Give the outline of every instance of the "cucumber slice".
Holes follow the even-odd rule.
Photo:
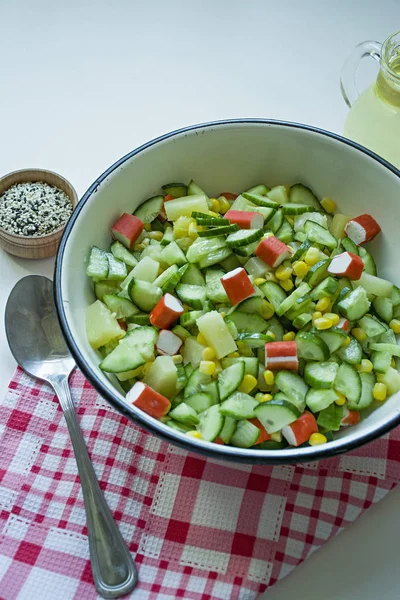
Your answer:
[[[128,318],[128,322],[131,324],[140,325],[150,325],[149,315],[146,313],[138,313]]]
[[[339,366],[334,362],[310,362],[305,365],[304,372],[304,379],[307,384],[317,389],[331,389],[336,378]]]
[[[169,226],[168,225],[165,229],[163,237],[160,243],[163,246],[165,246],[171,242],[174,241],[173,230],[173,228]]]
[[[251,258],[246,262],[244,267],[250,276],[251,274],[255,278],[263,277],[268,272],[272,272],[273,269],[268,265],[260,258],[255,256]]]
[[[108,273],[109,263],[107,257],[107,253],[95,246],[92,246],[89,261],[86,271],[86,274],[91,277],[95,280],[103,280],[107,279]]]
[[[127,276],[128,272],[127,271],[127,267],[125,263],[115,258],[112,253],[107,252],[106,255],[108,262],[108,273],[106,279],[113,281],[120,281],[124,280]]]
[[[337,431],[340,429],[343,416],[343,406],[339,406],[333,403],[319,413],[317,420],[317,424],[320,430],[325,430],[326,432]]]
[[[140,349],[135,341],[129,338],[131,336],[126,336],[111,353],[106,356],[99,366],[101,370],[111,373],[118,373],[136,369],[145,363],[146,359],[142,354]]]
[[[368,312],[370,305],[367,295],[367,291],[362,287],[358,287],[351,292],[338,302],[338,311],[350,321],[357,321],[363,317]]]
[[[224,247],[209,253],[208,255],[203,257],[199,259],[199,267],[202,269],[213,265],[217,265],[230,256],[232,252],[231,249],[226,246]],[[211,238],[215,240],[220,238]]]
[[[116,294],[119,290],[119,282],[107,281],[100,281],[94,283],[94,291],[96,298],[102,301],[104,296],[108,294]]]
[[[354,367],[349,364],[343,363],[339,367],[337,375],[334,384],[334,389],[345,395],[348,401],[348,406],[357,406],[361,397],[361,382],[360,375]]]
[[[245,372],[245,366],[243,361],[238,361],[240,362],[234,363],[227,368],[222,370],[219,374],[217,382],[219,395],[222,402],[229,396],[235,392],[240,385],[243,379]]]
[[[379,382],[384,383],[387,387],[388,394],[389,396],[396,393],[396,392],[400,391],[400,374],[397,370],[390,366],[385,374],[379,375]]]
[[[294,220],[294,230],[297,232],[304,232],[305,224],[308,221],[312,221],[317,223],[326,229],[328,228],[328,223],[326,215],[320,212],[306,212],[296,216]]]
[[[262,334],[264,333],[257,333],[251,334],[243,333],[239,333],[237,337],[237,341],[240,341],[250,348],[262,348],[266,345],[264,343],[273,342],[276,338],[268,333]]]
[[[237,247],[233,248],[235,252],[238,256],[246,258],[254,254],[259,242],[257,241],[252,243],[245,246]],[[246,262],[248,261],[244,261],[244,263]]]
[[[337,355],[339,359],[351,365],[361,364],[362,357],[363,353],[362,348],[360,344],[354,337],[350,336],[350,345],[346,348],[341,348],[337,351]]]
[[[327,270],[332,259],[322,259],[312,266],[306,275],[304,279],[305,282],[309,283],[310,286],[317,286],[328,275]]]
[[[379,317],[387,323],[391,321],[393,317],[393,303],[391,298],[383,297],[378,297],[373,300],[372,305],[375,311]]]
[[[251,314],[256,314],[262,317],[262,297],[258,296],[254,296],[241,302],[238,307],[241,310],[239,311]],[[231,308],[232,312],[235,312],[232,310]]]
[[[311,312],[315,309],[315,304],[312,300],[310,296],[305,296],[296,300],[296,301],[291,309],[286,313],[286,317],[290,320],[295,319],[299,315],[307,312]]]
[[[358,256],[359,254],[359,250],[355,243],[349,238],[348,237],[344,237],[341,241],[344,250],[348,252],[352,253]]]
[[[266,226],[265,224],[264,230],[270,230],[274,233],[275,233],[279,230],[283,223],[284,218],[283,211],[280,209],[275,212],[270,220],[266,221]]]
[[[188,191],[188,189],[186,185],[182,183],[170,183],[162,186],[162,188],[166,195],[170,195],[175,197],[173,198],[179,198],[187,195]]]
[[[196,410],[189,405],[183,402],[177,406],[169,412],[169,417],[177,421],[186,425],[198,425],[199,421]]]
[[[200,431],[203,440],[211,442],[215,440],[220,434],[222,430],[224,423],[224,416],[220,412],[220,405],[214,405],[205,411],[199,414],[199,423],[196,428]]]
[[[272,200],[267,196],[248,192],[245,192],[241,195],[247,200],[248,200],[257,206],[278,209],[279,207],[279,203]]]
[[[377,319],[370,315],[366,315],[358,320],[358,324],[365,332],[369,339],[370,338],[380,335],[386,331],[386,327],[381,323]]]
[[[329,348],[323,339],[319,336],[313,333],[300,331],[297,334],[295,339],[297,344],[298,356],[306,360],[327,361],[330,355]]]
[[[312,315],[309,313],[302,313],[294,319],[293,320],[292,324],[296,329],[300,330],[312,321]]]
[[[339,283],[337,279],[336,279],[331,276],[329,276],[324,279],[311,291],[310,295],[313,300],[317,301],[325,296],[332,297],[337,293],[339,287]]]
[[[363,410],[367,408],[372,404],[374,400],[373,395],[373,389],[376,382],[376,375],[372,372],[370,373],[360,373],[359,375],[361,382],[361,394],[358,400],[356,401],[348,397],[347,407],[351,410],[355,410],[359,411]]]
[[[184,396],[185,400],[190,397],[200,392],[207,392],[207,387],[212,381],[211,376],[201,373],[199,369],[195,369],[191,374],[188,379],[187,385],[184,391]]]
[[[236,224],[227,225],[216,227],[210,229],[198,232],[198,237],[215,237],[228,235],[233,233],[239,231],[239,226]]]
[[[219,436],[225,444],[229,444],[236,429],[238,423],[239,422],[231,417],[225,417],[224,424]]]
[[[117,240],[112,243],[110,248],[111,252],[115,258],[120,260],[124,262],[127,266],[132,267],[136,266],[138,262],[131,252],[120,242]]]
[[[290,187],[289,194],[289,202],[311,205],[313,209],[323,213],[323,208],[315,195],[310,189],[302,184],[298,183]]]
[[[268,323],[261,317],[257,315],[251,315],[247,313],[236,310],[227,317],[226,316],[226,320],[232,321],[235,325],[239,333],[261,333],[265,332],[268,328]]]
[[[231,248],[235,248],[248,245],[257,241],[263,237],[263,229],[250,229],[246,230],[242,229],[228,236],[226,240],[226,244]]]
[[[289,202],[289,203],[285,204],[282,209],[285,216],[286,215],[300,215],[304,213],[306,213],[313,212],[314,208],[310,205]]]
[[[306,399],[306,404],[309,409],[314,412],[318,412],[325,409],[333,403],[338,397],[337,393],[332,389],[310,389],[307,394]]]
[[[220,238],[213,238],[207,239],[197,238],[192,245],[188,249],[186,258],[189,263],[197,263],[200,259],[208,256],[209,254],[221,249],[226,248],[226,244],[224,239]]]
[[[175,264],[179,266],[184,265],[187,261],[185,255],[181,249],[175,241],[174,241],[169,244],[165,246],[161,252],[160,257],[164,261],[169,265]]]
[[[295,232],[294,236],[294,240],[301,243],[308,241],[306,236],[305,232]],[[310,246],[312,245],[310,241]]]
[[[213,226],[219,226],[230,225],[229,219],[222,217],[215,217],[205,213],[200,213],[195,211],[191,214],[193,219],[194,217],[198,225]]]
[[[113,314],[114,312],[117,319],[121,319],[129,317],[138,313],[139,309],[129,300],[125,298],[120,297],[114,294],[105,294],[103,298],[104,303],[105,303]]]
[[[199,392],[185,399],[186,404],[196,411],[198,415],[208,409],[216,403],[209,393]]]
[[[275,336],[275,341],[282,341],[285,332],[283,327],[279,320],[278,321],[277,317],[273,316],[273,317],[269,319],[267,323],[268,327],[268,332],[272,332]]]
[[[252,423],[246,420],[242,420],[237,423],[236,429],[232,437],[230,442],[232,446],[243,448],[249,448],[254,445],[257,441],[259,437],[260,431],[258,427]]]
[[[186,386],[187,382],[187,380],[184,364],[176,364],[177,377],[177,381],[176,388],[177,392],[181,392]]]
[[[390,352],[376,351],[371,353],[370,359],[373,365],[374,371],[377,373],[385,374],[388,370],[391,365],[392,355]]]
[[[230,358],[229,357],[221,359],[221,364],[224,370],[229,368],[232,365],[239,363],[244,363],[244,374],[249,374],[257,378],[258,374],[258,359],[255,357],[248,357]]]
[[[281,227],[279,229],[276,234],[276,237],[282,241],[284,243],[289,243],[293,241],[293,229],[290,223],[286,220],[284,220]]]
[[[134,304],[141,310],[145,312],[150,312],[162,298],[163,292],[159,287],[149,282],[140,280],[132,279],[129,285],[128,292]]]
[[[138,218],[144,223],[151,223],[160,213],[163,207],[164,202],[164,198],[161,194],[148,199],[138,207],[134,214]]]
[[[254,398],[247,394],[240,392],[236,392],[223,402],[220,406],[220,411],[222,415],[231,417],[237,420],[253,418],[255,417],[254,409],[259,403]]]
[[[207,199],[208,197],[200,186],[192,179],[189,183],[187,190],[187,192],[188,196],[199,195],[204,195]]]
[[[228,257],[220,261],[220,266],[227,272],[228,272],[235,269],[236,268],[241,266],[241,264],[238,259],[236,255],[232,254],[231,253]]]
[[[319,337],[325,342],[328,347],[330,353],[332,354],[341,348],[344,341],[347,336],[347,331],[337,327],[333,327],[324,331],[312,330],[312,332]]]
[[[160,268],[160,264],[152,258],[148,256],[144,256],[138,263],[131,271],[132,277],[141,280],[150,282],[154,282],[157,277]]]
[[[386,297],[391,298],[393,291],[394,287],[392,283],[384,279],[375,276],[363,271],[360,278],[356,283],[364,288],[367,293],[370,294],[381,297]]]
[[[282,301],[280,305],[275,309],[276,315],[280,316],[284,315],[288,310],[292,308],[292,307],[298,299],[308,294],[311,289],[309,283],[302,283],[298,288]]]
[[[398,287],[394,286],[393,286],[391,298],[393,305],[393,307],[396,307],[400,305],[400,290]]]
[[[336,248],[338,243],[335,237],[326,229],[317,223],[312,221],[307,221],[304,226],[307,237],[312,243],[316,243],[329,248],[332,249]]]
[[[166,292],[165,287],[165,286],[172,278],[174,276],[178,273],[178,267],[175,265],[171,265],[153,281],[154,284],[162,289],[164,293]]]
[[[206,291],[205,287],[197,285],[179,284],[176,287],[176,293],[178,297],[183,303],[187,304],[197,310],[202,310],[206,299]]]
[[[179,217],[184,216],[191,217],[193,211],[205,213],[209,212],[208,211],[207,197],[203,194],[197,195],[190,195],[166,202],[164,206],[168,221],[176,221]]]
[[[182,423],[180,423],[171,419],[166,422],[167,426],[175,430],[185,434],[193,430],[193,426],[185,425]]]
[[[213,302],[220,303],[229,303],[229,299],[221,282],[221,278],[225,273],[221,270],[217,268],[209,268],[206,272],[206,294],[207,298]]]
[[[296,373],[289,371],[282,370],[277,373],[275,377],[275,382],[278,387],[301,412],[305,409],[305,398],[308,390],[308,386],[302,378]]]
[[[194,285],[199,286],[205,286],[206,282],[203,275],[198,267],[194,264],[189,264],[181,280],[182,284]]]
[[[300,245],[295,252],[292,257],[291,260],[293,262],[300,260],[307,251],[312,245],[312,243],[307,239],[305,239]]]
[[[393,331],[389,328],[376,340],[373,341],[376,342],[383,343],[396,344],[397,342],[396,337]]]
[[[248,194],[257,194],[263,196],[267,195],[270,191],[270,188],[263,184],[259,184],[255,186],[254,186],[248,190],[247,191]]]
[[[371,343],[369,346],[370,349],[375,351],[388,353],[392,356],[400,357],[400,346],[396,344],[380,343]]]
[[[364,264],[364,269],[365,273],[375,276],[377,275],[377,271],[376,264],[373,257],[362,247],[359,247],[359,254]]]
[[[277,185],[279,186],[274,186],[272,189],[267,192],[268,197],[275,201],[281,205],[286,204],[288,201],[288,190],[289,186],[281,185]]]
[[[194,325],[196,324],[197,319],[203,315],[204,311],[203,310],[197,311],[190,311],[186,313],[183,313],[180,317],[180,325],[185,328],[189,328]]]
[[[274,399],[268,402],[259,403],[254,412],[256,416],[265,428],[269,434],[279,431],[285,426],[290,424],[298,419],[301,415],[301,411],[290,401]]]

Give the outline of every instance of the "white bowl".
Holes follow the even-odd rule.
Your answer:
[[[139,424],[166,439],[187,449],[231,460],[273,464],[306,461],[326,457],[355,448],[385,433],[400,423],[400,393],[391,397],[357,426],[341,431],[335,440],[323,446],[295,448],[273,451],[236,448],[201,442],[169,428],[134,407],[130,408],[123,402],[123,395],[98,368],[99,357],[86,340],[84,320],[85,308],[95,299],[90,283],[85,274],[85,265],[91,245],[107,248],[110,242],[110,228],[122,212],[132,213],[142,201],[158,193],[162,184],[169,181],[188,181],[192,178],[211,195],[227,190],[238,193],[258,183],[265,183],[270,186],[300,182],[312,188],[319,197],[328,196],[335,200],[341,212],[353,215],[369,212],[379,223],[383,231],[370,246],[380,275],[400,285],[399,263],[400,249],[399,221],[400,215],[400,171],[364,148],[332,133],[293,123],[257,120],[232,120],[199,125],[166,134],[136,149],[113,165],[95,181],[82,198],[69,221],[61,241],[56,261],[55,290],[57,309],[66,340],[77,363],[96,390],[116,408]]]

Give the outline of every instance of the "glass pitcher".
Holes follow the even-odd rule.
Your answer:
[[[373,41],[363,42],[356,47],[343,66],[341,73],[341,89],[344,99],[351,109],[345,123],[344,132],[345,136],[369,148],[396,166],[400,169],[400,31],[390,36],[383,44]],[[380,63],[380,70],[376,82],[360,94],[356,86],[355,79],[356,70],[361,59],[369,56]]]

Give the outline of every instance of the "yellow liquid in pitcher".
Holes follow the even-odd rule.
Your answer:
[[[378,154],[400,169],[400,86],[396,89],[390,86],[386,79],[380,73],[376,82],[361,94],[350,110],[345,124],[344,135],[349,138],[365,146]],[[400,76],[400,64],[392,64],[390,69]]]

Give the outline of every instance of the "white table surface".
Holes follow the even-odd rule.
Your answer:
[[[194,123],[233,117],[261,117],[300,121],[341,133],[347,110],[339,92],[339,73],[342,62],[357,42],[367,39],[383,40],[400,26],[400,0],[337,0],[331,3],[314,0],[247,0],[178,0],[142,2],[138,0],[71,0],[62,3],[57,0],[3,0],[0,4],[0,173],[26,167],[42,167],[61,173],[75,185],[79,196],[107,166],[136,146],[164,132]],[[321,595],[334,600],[398,599],[399,492],[395,491],[286,579],[265,593],[265,598],[320,600]],[[12,257],[0,251],[0,311],[2,315],[10,289],[20,277],[33,273],[52,275],[53,260],[29,261]],[[0,397],[4,392],[16,366],[5,340],[3,318],[0,329]],[[361,70],[361,78],[370,75],[374,66],[366,64]]]

